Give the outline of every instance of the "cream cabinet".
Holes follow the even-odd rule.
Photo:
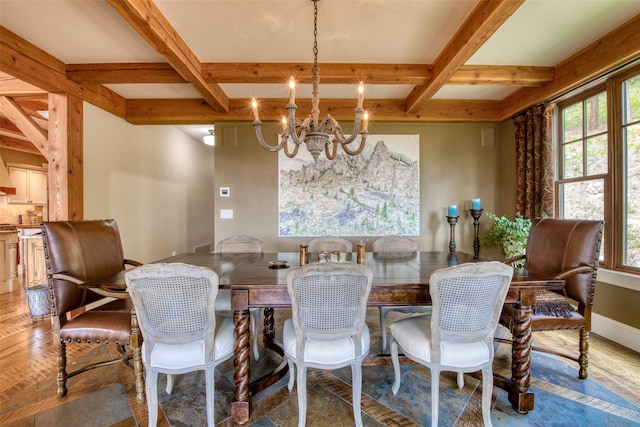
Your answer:
[[[20,204],[47,205],[47,171],[42,169],[33,169],[24,167],[12,166],[8,166],[9,175],[16,188],[16,194],[8,196],[7,203]]]
[[[17,232],[4,231],[0,231],[0,294],[11,292],[18,289],[17,262],[17,247],[18,241]]]
[[[25,280],[25,284],[27,288],[47,283],[46,266],[44,246],[43,242],[42,235],[38,234],[36,235],[26,236],[21,238],[21,244],[24,244]]]

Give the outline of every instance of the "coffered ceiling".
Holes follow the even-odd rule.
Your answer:
[[[261,120],[277,120],[285,110],[288,78],[293,75],[299,84],[296,92],[300,115],[309,114],[311,93],[310,70],[313,60],[313,3],[309,0],[29,0],[0,0],[0,99],[0,147],[22,149],[28,139],[6,111],[23,111],[46,131],[47,121],[38,111],[47,111],[47,92],[69,92],[134,124],[173,124],[203,135],[215,121],[251,121],[250,97],[259,98]],[[365,81],[365,107],[370,113],[373,127],[376,121],[501,121],[532,104],[548,99],[640,56],[640,2],[636,0],[519,0],[503,1],[465,0],[321,0],[318,4],[318,60],[320,68],[320,114],[330,113],[340,120],[352,119],[358,81]]]

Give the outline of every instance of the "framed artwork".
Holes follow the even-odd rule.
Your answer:
[[[330,162],[323,153],[315,162],[304,146],[300,148],[296,157],[289,159],[280,149],[279,156],[279,237],[309,237],[326,235],[347,236],[419,235],[420,201],[419,135],[368,135],[365,150],[360,155],[349,156],[339,147],[337,157]]]

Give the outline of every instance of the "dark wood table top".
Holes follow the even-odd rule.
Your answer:
[[[299,255],[296,251],[258,254],[234,253],[182,253],[156,262],[178,262],[211,268],[220,276],[220,288],[260,290],[266,291],[286,290],[286,275],[290,268],[270,269],[270,261],[281,260],[286,261],[291,268],[299,265]],[[432,251],[412,253],[408,255],[403,253],[367,253],[366,265],[373,270],[373,289],[394,291],[398,287],[406,289],[413,287],[428,288],[429,278],[432,272],[438,269],[469,262],[477,262],[472,255],[460,252],[453,253]],[[522,269],[515,269],[510,290],[560,289],[565,281],[532,275]],[[88,282],[84,285],[91,288],[100,288],[111,291],[124,291],[126,287],[124,276],[125,270],[95,281]],[[401,301],[397,303],[425,303],[428,301]],[[349,253],[347,260],[355,259],[355,253]],[[315,261],[312,253],[311,262]]]

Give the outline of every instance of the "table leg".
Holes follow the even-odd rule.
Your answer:
[[[511,381],[511,387],[509,391],[509,400],[517,411],[521,413],[526,413],[534,408],[534,397],[533,393],[529,391],[530,385],[530,377],[532,338],[531,321],[532,306],[535,305],[535,291],[521,291],[520,302],[515,304],[513,321],[511,331],[513,337],[512,352]]]
[[[250,326],[249,309],[243,310],[234,310],[234,323],[235,327],[234,332],[235,341],[234,352],[234,395],[232,403],[231,414],[232,420],[238,424],[245,424],[250,418],[250,394],[249,390],[250,380],[250,360],[249,356],[250,352]]]

